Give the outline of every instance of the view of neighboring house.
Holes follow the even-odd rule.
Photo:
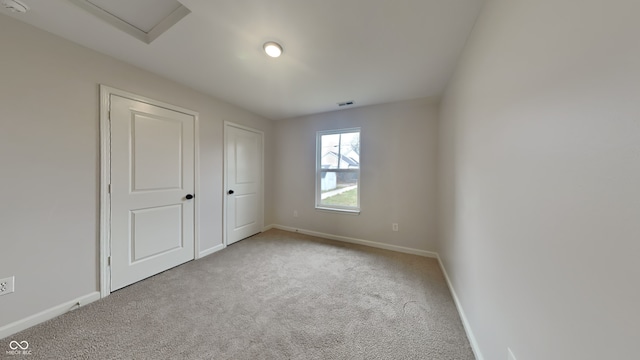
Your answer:
[[[345,153],[341,154],[335,151],[328,151],[322,155],[321,163],[323,169],[348,169],[359,168],[359,154],[352,149],[350,149]],[[342,180],[346,181],[349,179],[343,179],[347,174],[332,172],[322,172],[321,190],[324,192],[338,188],[338,177],[340,176]]]
[[[321,175],[321,191],[325,192],[333,190],[337,188],[343,188],[357,185],[357,175],[350,172],[330,171],[323,170],[336,170],[359,169],[360,165],[360,136],[358,131],[349,131],[351,132],[322,134],[319,139],[321,143],[320,164],[322,170]]]
[[[359,168],[359,154],[352,150],[350,150],[346,153],[340,154],[334,151],[329,151],[322,155],[322,168],[334,169],[338,169]]]

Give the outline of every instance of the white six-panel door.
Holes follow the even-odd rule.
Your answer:
[[[225,138],[226,198],[226,246],[262,231],[263,225],[263,186],[262,182],[263,166],[263,134],[257,131],[227,123],[225,127]]]
[[[118,289],[193,259],[194,255],[194,199],[194,168],[195,116],[112,94],[110,98],[111,162],[111,292]]]

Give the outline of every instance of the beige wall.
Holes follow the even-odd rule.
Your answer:
[[[429,251],[435,249],[435,159],[437,126],[437,106],[432,98],[357,108],[280,121],[276,122],[275,176],[273,192],[274,200],[274,224],[336,235]],[[315,151],[316,131],[353,127],[361,127],[361,215],[354,215],[315,210]],[[399,232],[392,232],[391,227],[394,222],[399,224]],[[293,218],[294,209],[298,211],[299,217]]]
[[[623,0],[488,0],[443,99],[439,138],[440,252],[485,359],[507,359],[506,347],[510,346],[518,360],[589,359],[629,359],[638,357],[637,343],[640,336],[640,264],[640,49],[638,45],[640,2]]]
[[[0,327],[51,307],[98,290],[99,147],[98,84],[104,84],[200,112],[200,135],[201,191],[199,195],[201,220],[201,251],[222,243],[222,163],[223,121],[230,121],[265,131],[266,189],[272,187],[272,164],[273,125],[270,121],[150,73],[87,49],[4,16],[0,16],[0,136],[0,277],[16,275],[16,293],[0,297]],[[268,192],[265,198],[265,222],[271,223],[271,198]]]

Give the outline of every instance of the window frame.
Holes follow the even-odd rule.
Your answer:
[[[360,214],[361,209],[361,205],[360,201],[361,197],[361,175],[362,157],[359,153],[359,164],[357,169],[322,169],[322,136],[329,135],[351,133],[358,132],[360,139],[360,148],[362,148],[362,131],[360,127],[353,128],[349,128],[316,131],[316,153],[315,176],[315,209],[318,210],[343,213],[356,214]],[[338,205],[326,205],[321,204],[321,194],[322,196],[321,186],[322,172],[347,173],[357,173],[357,206],[355,207]]]

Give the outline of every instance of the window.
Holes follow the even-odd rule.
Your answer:
[[[360,128],[325,131],[318,131],[316,139],[317,146],[316,153],[316,208],[349,212],[360,212],[360,192],[359,188],[360,176]]]

